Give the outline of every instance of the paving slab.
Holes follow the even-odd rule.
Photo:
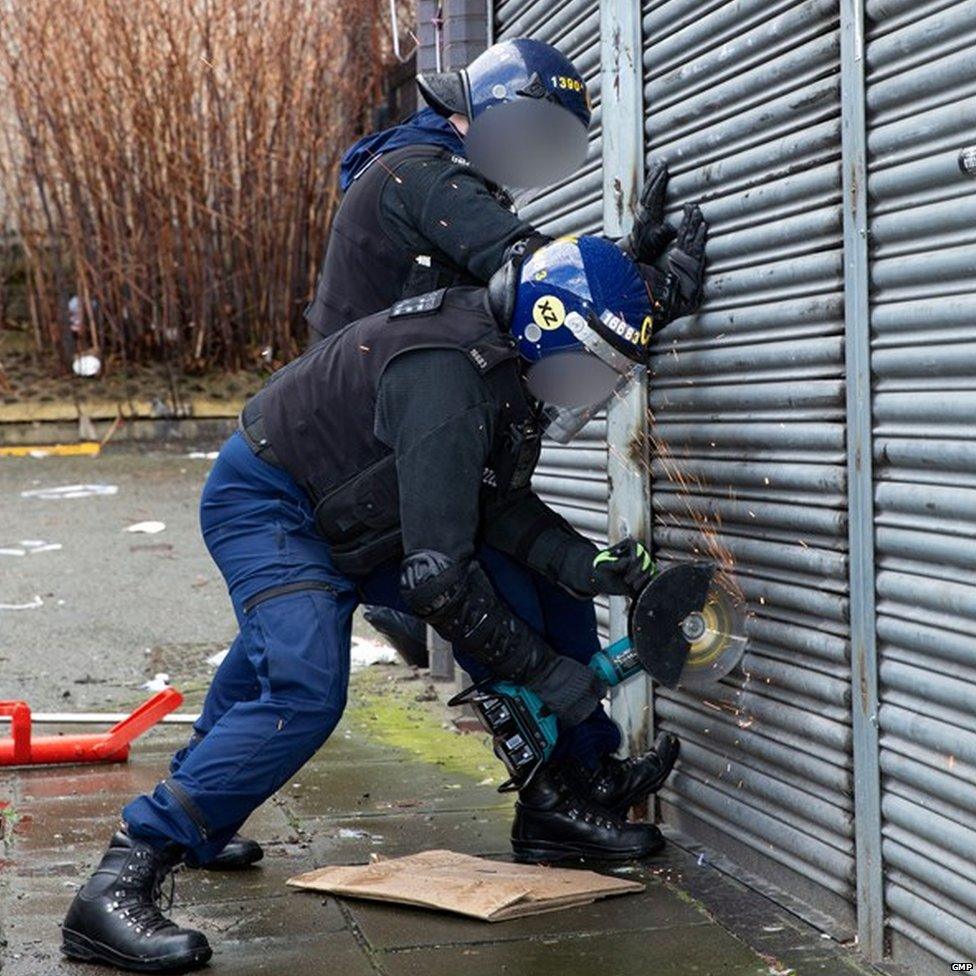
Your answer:
[[[396,907],[362,901],[347,901],[347,907],[363,935],[373,948],[386,950],[451,945],[465,945],[539,938],[548,939],[568,935],[590,936],[602,933],[646,931],[650,940],[653,930],[709,925],[710,919],[699,909],[662,885],[652,882],[645,892],[601,900],[590,905],[495,923],[488,923],[417,908]]]
[[[480,786],[474,781],[443,767],[417,763],[406,763],[401,760],[365,765],[322,761],[306,766],[284,791],[288,805],[296,816],[380,815],[408,810],[429,812],[470,810],[509,807],[512,801],[497,793],[493,785]]]
[[[368,953],[361,949],[353,936],[347,932],[334,932],[300,941],[292,939],[226,941],[215,947],[215,952],[210,964],[210,971],[235,976],[253,976],[257,974],[270,974],[276,976],[375,976],[378,972]]]
[[[275,896],[257,899],[233,899],[221,902],[203,902],[177,911],[181,923],[201,930],[214,942],[226,940],[241,942],[256,940],[295,938],[302,941],[347,930],[347,920],[336,900],[322,895],[286,890]]]
[[[454,976],[461,971],[466,976],[595,976],[769,976],[769,968],[745,946],[718,926],[690,925],[654,932],[617,932],[592,936],[495,942],[487,941],[479,945],[453,945],[378,954],[377,958],[386,976]]]
[[[504,855],[510,851],[511,810],[506,808],[469,812],[441,812],[433,813],[409,812],[374,816],[334,818],[310,818],[299,821],[300,830],[310,839],[309,851],[316,866],[357,863],[364,863],[374,856],[395,857],[417,852],[423,849],[442,848],[475,855]]]

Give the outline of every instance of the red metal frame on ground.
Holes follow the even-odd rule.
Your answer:
[[[32,737],[31,709],[25,701],[0,701],[0,714],[11,718],[11,737],[0,739],[0,766],[109,762],[121,762],[127,759],[131,742],[181,705],[184,697],[177,689],[168,688],[161,691],[135,709],[131,714],[104,733]]]

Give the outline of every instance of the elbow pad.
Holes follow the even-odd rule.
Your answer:
[[[401,593],[410,610],[431,625],[444,638],[475,658],[497,677],[522,683],[541,673],[553,662],[555,655],[542,638],[502,603],[481,567],[473,560],[461,563],[439,552],[427,550],[408,555],[401,565]]]

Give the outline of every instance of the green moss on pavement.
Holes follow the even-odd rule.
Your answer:
[[[487,735],[472,733],[459,733],[448,725],[446,712],[440,702],[419,702],[414,699],[424,686],[418,681],[398,682],[390,679],[386,669],[366,668],[353,675],[350,685],[349,702],[344,718],[344,724],[368,736],[371,740],[401,751],[416,759],[439,766],[452,773],[480,783],[489,778],[495,785],[502,781],[504,770],[492,753]]]

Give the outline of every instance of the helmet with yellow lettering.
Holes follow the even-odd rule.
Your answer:
[[[546,404],[550,423],[548,432],[554,439],[566,441],[623,389],[646,363],[653,326],[653,304],[648,288],[635,263],[611,242],[601,237],[561,238],[535,251],[521,266],[510,326],[519,354],[526,364],[525,382],[532,395]]]

